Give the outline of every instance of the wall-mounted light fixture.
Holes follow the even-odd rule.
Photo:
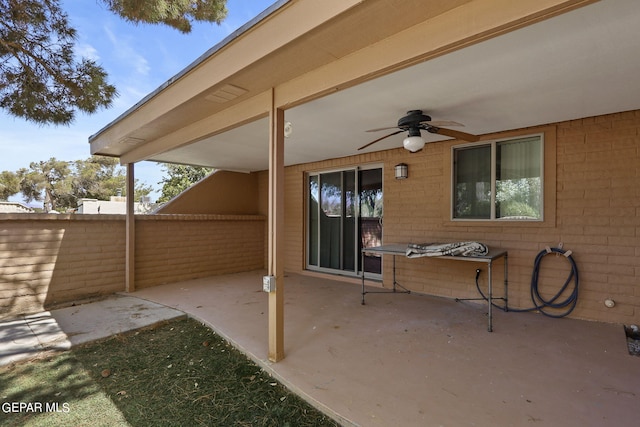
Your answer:
[[[395,179],[404,179],[408,178],[408,165],[404,163],[400,163],[395,166]]]

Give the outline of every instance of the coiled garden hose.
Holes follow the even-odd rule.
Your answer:
[[[574,309],[577,303],[578,298],[579,280],[578,269],[570,251],[566,251],[560,248],[547,248],[539,253],[535,258],[530,287],[531,296],[534,307],[523,309],[518,309],[508,308],[508,311],[517,312],[522,312],[539,311],[546,316],[554,318],[561,318],[570,314]],[[570,264],[571,270],[561,289],[552,297],[546,300],[540,293],[538,282],[541,262],[544,256],[554,253],[564,256]],[[483,298],[488,301],[488,299],[481,290],[478,281],[481,270],[477,268],[476,273],[476,286],[478,291]],[[558,300],[561,296],[569,287],[573,281],[573,288],[570,294],[563,300]],[[556,310],[563,310],[565,311],[555,312],[549,311],[549,309]],[[493,304],[495,306],[502,309],[503,308]]]

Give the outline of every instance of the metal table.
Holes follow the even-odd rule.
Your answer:
[[[494,300],[500,300],[504,301],[504,307],[496,306],[498,308],[508,312],[508,254],[506,250],[490,250],[488,254],[481,256],[449,256],[451,255],[425,257],[432,259],[441,259],[471,262],[477,262],[487,264],[488,268],[488,296],[485,298],[466,298],[460,299],[456,298],[456,301],[469,300],[486,300],[488,303],[488,331],[492,332],[493,328],[492,323],[492,308],[494,305]],[[406,256],[406,251],[409,244],[388,244],[375,247],[365,248],[361,250],[362,263],[363,267],[365,254],[370,254],[393,255],[393,284],[392,289],[388,290],[367,291],[365,287],[365,274],[363,270],[362,275],[362,304],[365,305],[365,294],[370,293],[411,293],[396,281],[396,256]],[[504,258],[504,297],[493,297],[492,271],[493,262],[499,258]],[[398,291],[398,287],[402,289]]]

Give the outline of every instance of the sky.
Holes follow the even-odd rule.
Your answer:
[[[14,172],[21,168],[28,168],[31,162],[48,160],[53,157],[59,160],[70,161],[90,158],[88,138],[99,131],[143,98],[197,59],[209,49],[270,6],[276,0],[227,0],[227,18],[219,25],[212,23],[196,23],[191,33],[185,35],[167,26],[129,23],[109,12],[100,0],[61,0],[62,8],[67,12],[71,26],[77,30],[76,55],[92,59],[102,66],[109,75],[109,82],[116,86],[119,94],[111,108],[89,115],[78,113],[73,123],[67,126],[39,125],[11,116],[0,110],[0,171],[8,170]],[[135,164],[135,176],[137,180],[152,187],[151,199],[155,201],[160,194],[163,171],[159,164],[152,162],[143,162]],[[18,194],[8,200],[22,202],[22,196]]]

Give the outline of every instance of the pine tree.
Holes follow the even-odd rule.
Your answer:
[[[189,33],[192,28],[192,20],[219,23],[225,18],[227,13],[225,0],[110,0],[102,0],[111,11],[131,22],[138,23],[160,23],[168,25],[184,33]]]
[[[43,212],[58,211],[64,211],[76,208],[80,198],[93,198],[101,200],[108,200],[110,196],[114,196],[120,193],[126,196],[126,175],[123,168],[119,166],[117,159],[98,156],[93,156],[88,159],[70,162],[62,161],[52,158],[46,161],[32,162],[28,168],[22,168],[15,173],[19,181],[19,187],[24,199],[28,203],[35,201],[43,202]],[[141,184],[136,180],[134,187],[136,200],[149,194],[153,188],[149,186]]]
[[[0,107],[12,115],[40,124],[71,124],[77,111],[93,113],[102,108],[109,108],[117,94],[116,88],[108,82],[106,71],[94,61],[86,58],[76,59],[74,53],[76,30],[70,26],[67,14],[60,7],[60,0],[0,0],[0,103]],[[190,32],[192,20],[220,23],[226,16],[225,0],[101,0],[110,10],[131,22],[163,23],[184,32]]]
[[[20,192],[20,182],[18,177],[15,173],[8,171],[4,171],[0,173],[0,201],[7,201],[9,197],[10,197]]]

